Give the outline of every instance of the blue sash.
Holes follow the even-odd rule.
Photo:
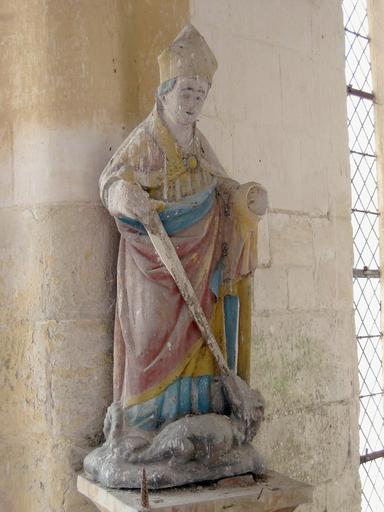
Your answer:
[[[188,196],[181,201],[176,203],[167,203],[166,208],[159,215],[168,234],[171,236],[187,228],[200,221],[211,209],[215,198],[215,187],[213,186],[198,193]],[[139,220],[126,217],[119,217],[119,220],[133,228],[142,234],[146,234],[146,229]]]

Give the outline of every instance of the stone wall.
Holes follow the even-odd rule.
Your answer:
[[[0,509],[9,512],[83,512],[94,510],[75,491],[75,473],[81,466],[82,457],[99,439],[105,409],[111,398],[111,359],[117,231],[98,200],[97,180],[103,166],[122,139],[151,108],[158,77],[156,56],[173,38],[189,15],[217,54],[219,68],[201,126],[228,171],[241,181],[258,180],[270,191],[271,212],[261,231],[260,262],[255,285],[255,341],[253,349],[253,380],[268,399],[267,419],[257,442],[270,467],[316,484],[314,511],[354,512],[358,510],[356,401],[356,365],[353,334],[351,287],[351,238],[343,60],[343,37],[340,1],[323,0],[68,0],[16,0],[0,7],[0,73],[0,230],[2,241],[0,255],[1,410],[0,417],[2,476],[0,487]]]
[[[1,249],[0,254],[0,357],[2,364],[0,387],[0,464],[2,471],[0,486],[0,510],[6,512],[84,512],[94,510],[76,491],[76,471],[80,469],[84,455],[99,442],[105,410],[111,399],[112,332],[115,294],[116,228],[98,199],[98,178],[110,155],[150,107],[157,82],[156,56],[172,39],[187,19],[188,5],[184,0],[141,1],[111,0],[62,1],[58,0],[16,0],[1,4],[0,11],[0,212]]]
[[[280,0],[191,0],[191,20],[204,35],[217,57],[219,66],[200,127],[212,144],[227,170],[240,181],[259,181],[268,189],[270,196],[270,212],[261,229],[259,268],[255,276],[254,346],[252,359],[253,383],[260,388],[267,400],[267,417],[256,443],[270,467],[315,485],[315,504],[311,507],[301,507],[299,512],[351,512],[359,510],[357,411],[357,380],[351,286],[352,250],[350,215],[350,185],[346,123],[346,99],[344,69],[344,34],[340,1]]]

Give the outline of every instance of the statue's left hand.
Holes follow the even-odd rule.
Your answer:
[[[260,216],[264,215],[268,207],[268,195],[266,189],[261,185],[257,183],[248,183],[243,186],[250,186],[246,196],[248,209],[253,213]]]
[[[257,218],[265,214],[266,210],[268,207],[268,195],[266,189],[259,184],[254,182],[249,182],[239,186],[233,194],[231,198],[232,208],[236,217],[240,219],[252,219],[253,217]]]

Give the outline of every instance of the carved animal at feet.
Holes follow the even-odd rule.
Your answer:
[[[236,427],[242,427],[227,416],[211,413],[210,414],[186,416],[169,424],[155,436],[150,446],[141,452],[136,452],[127,458],[132,463],[155,462],[168,459],[172,463],[185,463],[192,460],[216,460],[223,454],[228,452],[233,447],[244,443],[244,433]]]
[[[113,403],[108,409],[104,424],[105,446],[109,447],[115,455],[131,463],[148,463],[167,460],[171,463],[183,463],[194,460],[209,461],[215,461],[235,447],[251,441],[256,434],[264,415],[264,400],[258,391],[250,388],[243,380],[239,378],[239,392],[237,396],[231,396],[231,404],[235,404],[230,417],[222,414],[213,413],[197,415],[188,415],[164,426],[161,431],[156,434],[132,427],[126,424],[124,412],[119,403]],[[222,377],[225,394],[230,393],[225,387],[225,377]],[[248,412],[244,420],[244,410]]]
[[[247,399],[250,416],[247,423],[233,412],[231,417],[214,413],[199,415],[188,415],[165,426],[153,439],[150,446],[142,451],[140,449],[128,456],[128,460],[133,463],[146,463],[159,461],[167,459],[172,463],[183,463],[194,460],[203,460],[215,461],[235,447],[251,441],[256,434],[264,415],[264,400],[259,392],[252,389],[244,382],[243,394],[236,399]]]

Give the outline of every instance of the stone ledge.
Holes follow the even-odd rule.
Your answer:
[[[273,471],[267,471],[263,478],[257,479],[253,485],[243,486],[220,487],[215,484],[207,486],[192,486],[176,489],[168,489],[149,493],[149,509],[164,512],[173,512],[177,511],[190,512],[219,512],[230,508],[232,512],[248,511],[257,512],[289,512],[295,510],[299,505],[312,502],[313,486],[291,479]],[[107,489],[79,474],[77,484],[79,492],[85,496],[102,512],[137,512],[145,509],[141,505],[140,491]]]

